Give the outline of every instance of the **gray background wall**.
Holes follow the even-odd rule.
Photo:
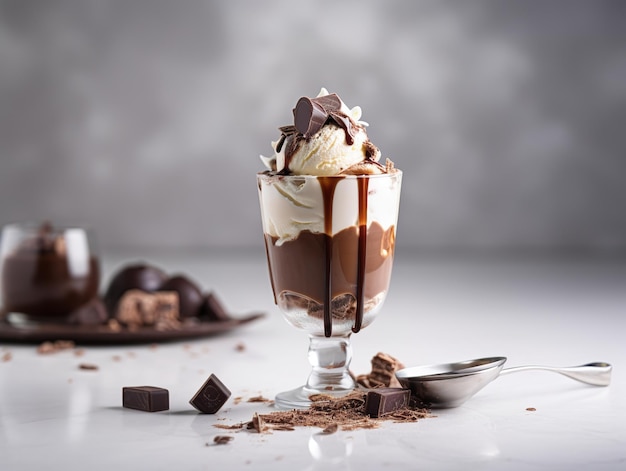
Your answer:
[[[540,250],[624,253],[626,244],[626,2],[597,0],[453,1],[192,1],[0,0],[0,223],[27,220],[80,221],[94,226],[103,249],[143,247],[181,248],[258,246],[262,243],[254,174],[262,167],[257,155],[269,153],[279,125],[288,124],[297,97],[316,94],[322,85],[339,94],[349,106],[360,105],[370,126],[370,138],[405,172],[399,236],[402,247],[430,250],[503,251]]]

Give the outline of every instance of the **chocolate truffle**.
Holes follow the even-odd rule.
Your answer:
[[[174,291],[178,293],[179,303],[179,314],[181,319],[194,317],[198,317],[204,300],[202,292],[196,283],[192,281],[184,275],[175,275],[167,280],[159,287],[159,291]]]
[[[158,290],[161,285],[167,280],[168,276],[164,271],[157,267],[141,263],[127,266],[116,273],[111,280],[104,296],[104,301],[107,309],[110,315],[114,315],[117,309],[118,304],[123,295],[128,291],[134,289],[138,289],[147,292],[152,292]]]
[[[200,316],[203,321],[216,322],[226,321],[231,319],[231,317],[215,294],[212,292],[206,295],[203,301],[200,312]]]

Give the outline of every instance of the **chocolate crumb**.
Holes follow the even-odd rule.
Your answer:
[[[85,350],[83,349],[77,349],[74,351],[74,355],[78,357],[80,357],[84,355],[85,354]]]
[[[213,440],[214,444],[218,445],[222,445],[227,444],[235,439],[231,436],[221,435],[216,435]]]
[[[246,347],[244,343],[240,342],[235,346],[235,350],[239,352],[241,352],[245,351]]]
[[[11,360],[12,359],[12,355],[11,352],[5,352],[2,356],[2,362],[7,362]]]
[[[255,396],[248,399],[247,402],[252,403],[259,403],[272,402],[272,400],[264,397],[261,395],[257,396]]]
[[[77,367],[82,370],[89,370],[94,371],[99,369],[98,365],[86,363],[82,363]]]
[[[110,330],[114,332],[120,332],[122,328],[120,323],[115,319],[109,319],[107,326],[109,329]]]
[[[338,431],[338,425],[337,423],[333,423],[324,428],[320,433],[323,434],[332,434]]]
[[[37,354],[50,354],[55,353],[60,351],[74,348],[75,345],[73,341],[65,340],[57,340],[53,342],[51,341],[46,341],[40,344],[37,349]]]
[[[536,411],[536,408],[534,407],[527,407],[526,410],[529,411],[534,411],[532,412]]]

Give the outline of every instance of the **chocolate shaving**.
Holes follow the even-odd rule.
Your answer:
[[[339,430],[347,431],[359,429],[370,429],[377,428],[382,421],[405,422],[413,422],[430,416],[429,410],[409,405],[405,408],[379,418],[372,418],[367,415],[365,410],[366,392],[356,390],[347,396],[336,398],[328,395],[320,394],[311,396],[312,403],[308,409],[271,412],[267,414],[255,414],[251,422],[229,425],[218,424],[213,426],[224,429],[243,429],[254,430],[259,433],[264,433],[276,430],[291,430],[297,427],[319,427],[323,429],[321,433],[331,433],[335,427]]]
[[[256,430],[257,433],[262,433],[266,431],[267,431],[267,426],[266,428],[265,422],[262,416],[261,416],[257,413],[255,413],[251,421],[248,423],[247,428]]]
[[[336,94],[330,94],[328,95],[315,98],[301,97],[293,110],[294,118],[294,129],[303,136],[307,141],[321,130],[324,125],[331,121],[340,127],[345,130],[346,140],[349,145],[353,145],[356,132],[355,127],[356,125],[351,118],[341,111],[342,101]],[[282,147],[284,140],[282,137],[278,144]],[[281,131],[286,139],[285,133],[282,127]],[[276,151],[280,151],[279,145]],[[291,129],[287,131],[291,134]]]
[[[328,118],[328,113],[319,101],[306,97],[301,97],[293,111],[295,128],[308,140],[313,135],[317,134],[325,124]]]
[[[58,340],[54,341],[46,341],[40,344],[37,349],[37,354],[50,354],[55,353],[60,351],[74,348],[75,344],[73,341],[67,340]]]
[[[233,440],[234,440],[234,437],[230,436],[222,435],[218,435],[214,437],[213,442],[216,445],[222,445],[227,444]]]

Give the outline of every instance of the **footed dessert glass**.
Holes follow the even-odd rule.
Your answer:
[[[257,179],[269,273],[275,301],[289,324],[308,333],[310,339],[308,356],[312,369],[305,386],[278,394],[275,399],[276,406],[284,409],[305,408],[310,405],[310,396],[316,394],[342,396],[354,390],[355,382],[348,370],[352,355],[350,336],[371,323],[381,308],[389,287],[393,261],[402,172],[394,169],[391,173],[375,175],[309,176],[282,175],[266,172],[257,174]]]

